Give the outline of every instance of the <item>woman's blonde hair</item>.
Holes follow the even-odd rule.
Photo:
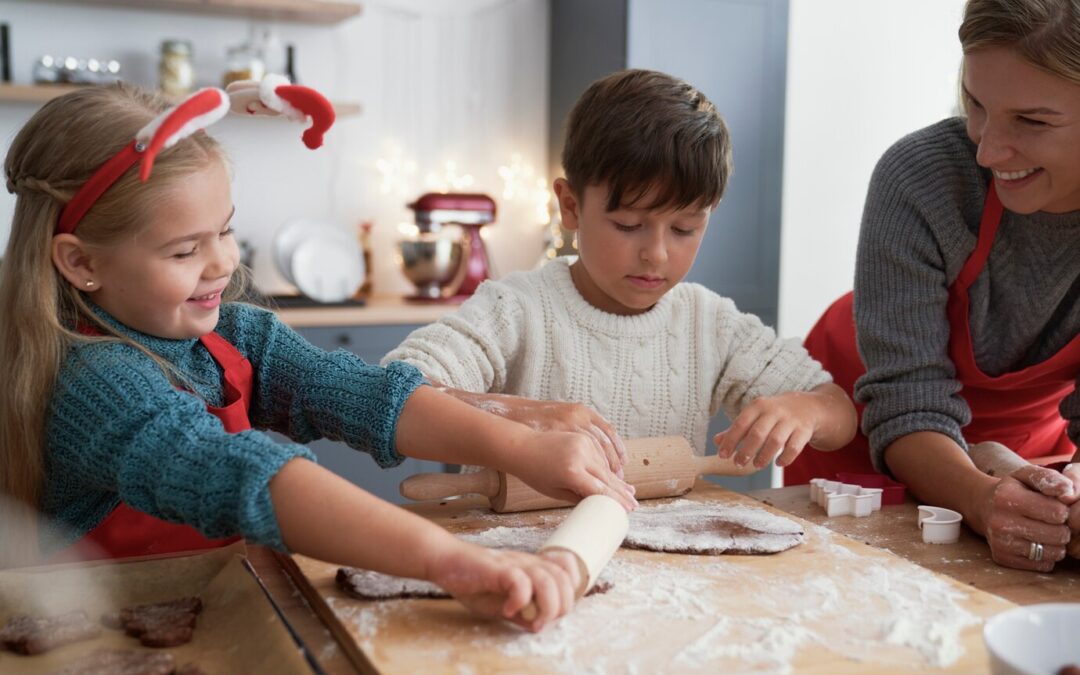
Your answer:
[[[963,21],[959,31],[959,39],[965,53],[987,47],[1010,47],[1033,65],[1068,81],[1080,84],[1080,0],[967,0]]]
[[[98,168],[130,142],[139,130],[170,105],[161,95],[120,84],[112,87],[86,88],[48,101],[15,136],[4,163],[7,187],[17,198],[9,240],[0,273],[0,371],[7,374],[0,391],[0,511],[4,495],[13,500],[11,508],[37,509],[43,494],[48,405],[61,363],[73,343],[94,339],[122,340],[142,349],[110,328],[89,309],[84,293],[68,283],[51,262],[51,242],[61,209]],[[226,158],[215,141],[200,131],[158,155],[151,179],[141,183],[134,166],[105,192],[79,223],[75,235],[88,246],[109,245],[134,234],[150,220],[162,198],[181,178]],[[105,338],[88,338],[76,330],[82,322],[98,329]],[[24,550],[28,550],[37,527],[29,527],[22,533]],[[11,551],[13,533],[6,533],[1,547]]]

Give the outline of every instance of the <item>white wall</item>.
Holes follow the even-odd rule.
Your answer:
[[[961,51],[956,34],[962,13],[963,0],[791,0],[788,60],[778,330],[786,336],[804,336],[827,306],[852,287],[856,244],[865,193],[873,167],[884,150],[906,134],[955,113]]]
[[[428,174],[444,172],[445,161],[455,161],[459,172],[474,175],[473,190],[486,191],[496,198],[500,211],[495,227],[487,228],[489,246],[499,273],[533,266],[542,252],[542,230],[528,201],[502,199],[503,184],[497,168],[510,164],[514,152],[540,171],[546,166],[548,35],[548,2],[542,0],[364,0],[362,15],[331,27],[289,23],[274,24],[283,41],[296,44],[299,80],[336,99],[361,103],[362,115],[340,118],[320,151],[310,152],[298,141],[302,127],[277,120],[227,119],[210,129],[225,145],[235,165],[236,230],[256,247],[255,280],[262,289],[276,293],[290,288],[273,267],[270,252],[274,232],[289,218],[319,218],[348,229],[361,220],[374,220],[374,281],[377,292],[402,293],[411,289],[393,261],[399,223],[412,220],[404,204],[425,191]],[[121,59],[128,79],[147,86],[156,83],[157,54],[162,38],[184,38],[193,42],[200,84],[216,84],[224,68],[226,49],[247,37],[249,20],[166,12],[8,1],[0,2],[0,19],[11,24],[15,81],[29,83],[33,61],[42,53]],[[399,148],[402,157],[415,163],[415,173],[386,193],[375,161],[391,154],[391,147]],[[5,152],[15,131],[35,110],[31,105],[0,104],[0,151]],[[15,198],[0,190],[0,242],[6,245]]]

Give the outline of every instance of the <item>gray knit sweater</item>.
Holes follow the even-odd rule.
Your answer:
[[[966,448],[961,428],[972,419],[948,353],[949,327],[946,310],[949,289],[975,246],[990,173],[975,163],[976,146],[966,136],[963,119],[951,118],[904,137],[884,154],[872,176],[864,211],[856,264],[855,311],[859,350],[868,371],[855,386],[855,397],[866,404],[861,427],[869,439],[875,466],[884,471],[883,450],[902,435],[926,430],[944,433]],[[976,363],[983,372],[995,376],[1042,362],[1060,350],[1080,331],[1080,213],[1019,215],[1006,210],[985,268],[970,289],[970,324]],[[1074,444],[1080,437],[1080,396],[1073,392],[1060,406]]]

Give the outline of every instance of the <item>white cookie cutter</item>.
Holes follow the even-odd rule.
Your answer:
[[[810,491],[811,501],[824,508],[828,517],[851,515],[857,517],[864,517],[881,508],[882,488],[869,488],[818,478],[810,480]]]
[[[949,544],[957,542],[959,538],[962,515],[954,510],[940,507],[919,505],[918,510],[918,525],[921,530],[924,543],[937,544]]]

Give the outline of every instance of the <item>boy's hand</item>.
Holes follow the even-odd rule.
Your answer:
[[[536,400],[515,395],[470,392],[435,383],[437,388],[464,402],[493,414],[525,425],[537,431],[573,431],[586,434],[595,440],[607,458],[610,469],[621,478],[623,474],[623,466],[627,460],[627,452],[624,442],[611,424],[595,410],[584,404],[555,401]]]
[[[461,546],[434,561],[429,578],[452,595],[473,612],[482,616],[503,618],[536,633],[551,621],[564,615],[574,606],[578,572],[569,568],[570,562],[560,558],[548,558],[520,552],[493,550],[461,542]],[[531,601],[537,609],[536,616],[530,621],[523,618],[520,613]]]
[[[591,436],[574,432],[539,432],[529,431],[521,443],[506,457],[505,470],[520,479],[539,492],[550,497],[575,503],[592,494],[602,494],[614,498],[629,512],[637,506],[633,488],[611,470],[606,456]]]
[[[717,444],[719,457],[727,459],[733,456],[736,465],[745,466],[752,461],[757,468],[762,468],[775,458],[778,466],[787,466],[794,460],[818,430],[822,416],[822,404],[814,392],[788,392],[779,395],[757,399],[744,408],[727,430],[716,435],[713,440]]]

